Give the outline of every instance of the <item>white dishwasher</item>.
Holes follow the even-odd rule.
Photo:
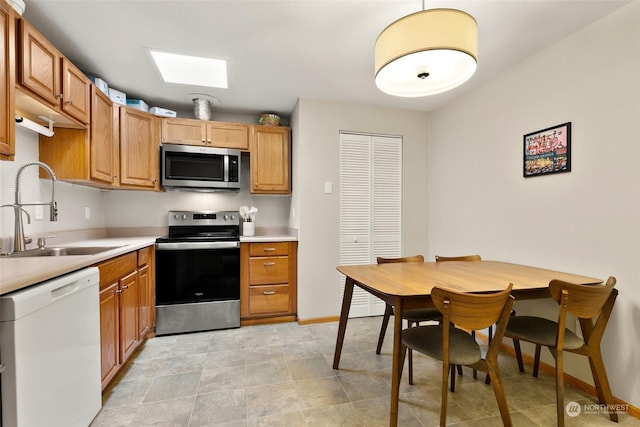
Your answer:
[[[99,313],[99,270],[92,266],[0,297],[0,351],[1,363],[6,367],[1,376],[2,408],[2,427],[87,427],[101,408],[100,318]]]

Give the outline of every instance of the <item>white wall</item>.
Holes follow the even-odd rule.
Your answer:
[[[226,192],[206,193],[175,191],[159,192],[133,191],[106,191],[103,196],[106,222],[106,227],[158,227],[167,225],[168,210],[237,210],[241,205],[253,206],[257,207],[256,227],[287,227],[291,195],[252,195],[249,191],[249,173],[250,161],[248,156],[243,155],[241,159],[241,192]]]
[[[31,216],[31,223],[27,224],[26,216],[23,217],[25,235],[55,234],[56,231],[96,228],[103,228],[105,223],[101,191],[92,188],[56,181],[55,188],[55,196],[58,206],[58,222],[49,222],[49,207],[43,207],[44,218],[36,221],[34,213],[35,208],[31,206],[25,207]],[[23,128],[16,128],[16,155],[14,161],[0,161],[0,204],[13,204],[15,199],[15,184],[16,174],[19,168],[26,163],[38,160],[38,135]],[[39,167],[29,166],[22,171],[20,182],[21,203],[44,202],[49,203],[51,192],[51,181],[43,179],[38,179]],[[14,217],[13,208],[0,208],[0,238],[12,238],[14,233]],[[89,207],[91,211],[91,219],[85,219],[85,207]],[[10,250],[13,246],[1,247],[2,251]]]
[[[619,296],[604,339],[603,352],[614,394],[634,406],[640,406],[640,379],[638,373],[640,346],[640,296],[638,262],[640,258],[640,170],[639,166],[640,150],[640,55],[640,2],[634,2],[611,15],[524,61],[475,92],[434,112],[430,117],[429,150],[429,207],[428,230],[430,255],[445,254],[480,253],[485,259],[497,259],[561,270],[605,279],[611,274],[618,279]],[[572,121],[572,172],[529,178],[522,178],[523,134]],[[555,304],[520,302],[516,307],[519,313],[531,312],[552,317],[557,311]],[[564,369],[586,381],[592,382],[586,358],[568,359]]]
[[[427,131],[426,114],[413,111],[345,104],[305,99],[300,99],[291,118],[293,141],[293,185],[294,193],[292,207],[296,216],[289,221],[299,227],[298,273],[298,317],[302,320],[313,319],[339,315],[341,303],[338,274],[335,268],[339,265],[339,131],[350,131],[403,136],[403,254],[427,253],[427,200],[425,191],[427,179]],[[333,194],[324,194],[324,182],[333,182]]]

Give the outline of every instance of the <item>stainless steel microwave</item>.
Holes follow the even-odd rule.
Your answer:
[[[161,185],[167,189],[198,191],[239,191],[241,183],[240,176],[241,152],[236,149],[230,149],[171,144],[163,144],[160,151],[161,155]]]

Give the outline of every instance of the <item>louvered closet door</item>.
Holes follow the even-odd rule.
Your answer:
[[[392,257],[401,257],[401,247],[402,141],[400,137],[377,136],[347,133],[341,133],[340,186],[340,265],[373,264],[377,256]],[[357,317],[383,314],[385,304],[365,291],[355,287],[350,313],[350,317]],[[339,275],[341,296],[344,289],[344,276]]]

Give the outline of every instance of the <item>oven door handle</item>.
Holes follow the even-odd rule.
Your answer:
[[[178,242],[160,243],[156,243],[155,246],[156,250],[182,250],[205,249],[217,249],[238,248],[240,247],[240,243],[236,241],[228,242],[225,241],[221,242]]]

